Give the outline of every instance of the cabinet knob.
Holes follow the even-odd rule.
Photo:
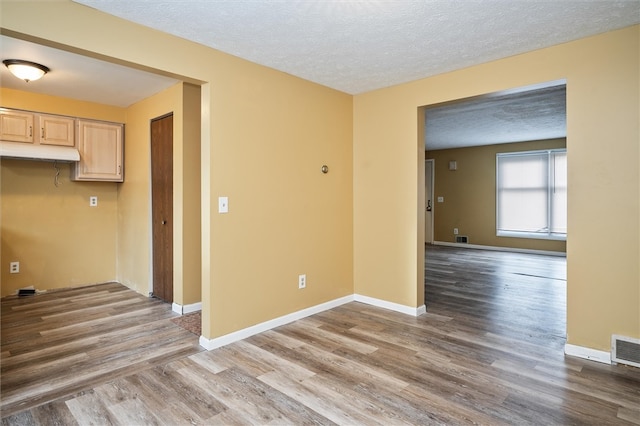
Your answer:
[[[164,225],[166,224],[166,220],[162,220],[161,224],[162,222],[162,225]]]

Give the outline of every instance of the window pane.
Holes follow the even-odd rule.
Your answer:
[[[498,156],[498,231],[543,232],[548,232],[548,195],[547,191],[548,183],[547,152],[531,154]]]
[[[567,159],[566,152],[561,153],[557,152],[552,155],[553,170],[551,193],[551,232],[556,233],[567,233]]]
[[[512,233],[528,233],[533,237],[534,235],[550,237],[554,234],[566,235],[567,221],[567,161],[566,150],[555,150],[551,151],[535,151],[497,155],[497,232]]]
[[[539,155],[507,156],[499,158],[499,171],[500,181],[499,183],[502,188],[542,188],[547,186],[547,160],[546,155]]]
[[[504,231],[537,232],[548,232],[547,223],[547,210],[548,200],[546,188],[537,190],[521,191],[503,191],[500,204],[500,211],[499,215],[500,219],[499,230]]]

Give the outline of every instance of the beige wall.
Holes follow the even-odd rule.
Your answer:
[[[127,108],[127,122],[125,138],[125,182],[118,188],[118,281],[143,294],[151,293],[152,282],[151,194],[150,181],[151,172],[150,127],[151,119],[173,113],[173,169],[174,174],[173,193],[173,248],[174,270],[173,276],[174,304],[187,305],[201,302],[200,146],[200,87],[180,82],[172,87]]]
[[[118,281],[145,295],[151,292],[151,274],[151,210],[150,165],[150,120],[154,118],[174,112],[174,145],[182,146],[182,84],[177,84],[168,89],[127,108],[127,124],[125,128],[125,180],[118,189]],[[180,283],[174,283],[174,292],[181,296],[182,290]]]
[[[182,284],[183,298],[174,297],[177,303],[185,305],[201,302],[201,285],[202,281],[201,270],[201,189],[200,144],[201,136],[200,127],[201,105],[200,99],[201,95],[199,86],[183,84],[183,129],[182,146],[174,146],[174,160],[180,160],[181,169],[174,166],[178,180],[177,185],[181,186],[179,199],[174,201],[175,209],[181,210],[182,230],[178,238],[179,243],[174,243],[174,248],[180,251],[178,261],[181,265],[182,272],[177,278]],[[182,152],[178,158],[176,152]]]
[[[210,268],[211,279],[205,284],[209,297],[203,295],[204,314],[210,313],[211,336],[221,335],[336,298],[352,294],[352,204],[351,97],[270,69],[259,67],[244,61],[234,60],[217,70],[218,83],[210,98],[214,117],[211,122],[210,154],[204,154],[202,168],[210,167],[209,191],[211,211],[202,215],[209,220],[210,234],[202,236],[210,241],[210,253],[204,252],[203,266]],[[229,214],[217,214],[218,196],[229,196]],[[307,274],[307,289],[298,290],[298,274]],[[324,163],[329,167],[329,174],[320,173]]]
[[[426,151],[426,159],[434,159],[435,167],[435,187],[433,200],[434,228],[434,241],[439,242],[455,242],[453,229],[458,227],[459,235],[469,236],[469,244],[560,252],[566,252],[566,242],[549,240],[502,237],[496,236],[496,153],[561,148],[566,146],[565,138],[550,140],[492,145],[488,146]],[[457,170],[453,171],[448,170],[449,161],[457,161]],[[444,197],[444,203],[437,203],[437,197]]]
[[[55,170],[53,162],[2,159],[0,163],[1,181],[0,191],[1,207],[1,250],[0,255],[2,296],[14,294],[19,288],[33,286],[40,290],[44,290],[111,281],[116,278],[116,261],[117,184],[105,182],[70,182],[70,164],[59,163],[59,187],[54,185]],[[123,109],[58,97],[38,95],[7,89],[0,89],[1,105],[5,107],[94,119],[124,122],[125,113]],[[20,274],[9,274],[9,264],[13,261],[20,261]],[[89,207],[89,196],[98,196],[98,207]]]
[[[5,34],[40,40],[95,56],[102,56],[202,83],[201,161],[202,209],[202,254],[203,336],[212,338],[301,309],[353,293],[352,274],[352,97],[216,51],[109,16],[69,1],[49,2],[5,2],[0,20]],[[229,196],[230,213],[222,215],[216,212],[218,196]],[[307,274],[307,289],[297,289],[298,274]],[[326,176],[319,171],[324,163],[331,169]],[[186,204],[194,205],[196,201],[186,199]],[[78,30],[79,21],[86,30]],[[131,167],[127,159],[127,174]]]
[[[416,110],[422,106],[551,81],[567,79],[568,227],[567,336],[570,344],[608,351],[612,332],[640,338],[639,209],[639,80],[639,26],[629,28],[552,47],[386,89],[359,95],[354,98],[354,277],[356,292],[405,304],[417,304],[416,275],[415,238],[423,239],[418,223],[423,220],[424,205],[418,206],[418,194],[423,188],[424,172],[416,161],[416,149],[422,145],[420,122],[416,126]]]
[[[105,105],[91,102],[87,102],[55,96],[37,94],[23,91],[4,88],[0,88],[0,106],[10,108],[41,112],[50,112],[54,114],[64,115],[72,117],[84,118],[122,123],[126,120],[126,109],[118,107]]]

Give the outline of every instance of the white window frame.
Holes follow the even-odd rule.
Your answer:
[[[521,157],[529,155],[538,155],[546,153],[548,157],[547,165],[549,165],[552,154],[557,153],[567,153],[566,148],[557,149],[526,151],[499,153],[496,154],[496,235],[500,237],[508,237],[553,240],[566,241],[567,233],[551,232],[550,228],[547,232],[535,231],[507,231],[499,229],[500,195],[500,184],[499,159],[507,157]],[[547,184],[547,191],[548,206],[547,211],[547,223],[551,224],[552,199],[553,185]],[[554,182],[554,167],[547,167],[548,178],[547,182]]]

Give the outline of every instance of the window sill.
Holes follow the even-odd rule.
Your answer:
[[[496,235],[499,237],[520,238],[531,239],[538,239],[558,241],[566,241],[566,234],[552,234],[542,233],[526,232],[504,231],[498,231]]]

